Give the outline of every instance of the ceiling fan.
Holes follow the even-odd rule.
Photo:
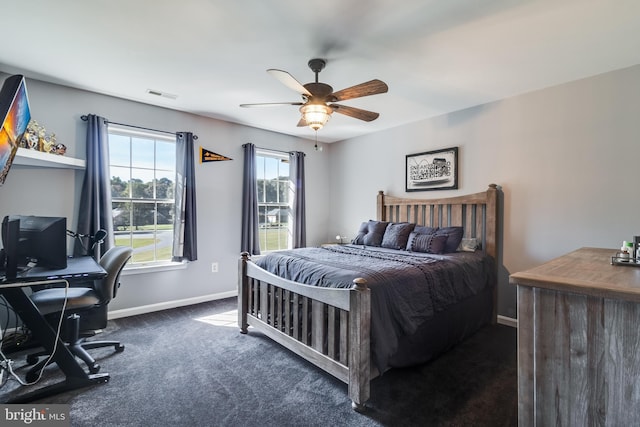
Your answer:
[[[308,61],[308,66],[315,74],[315,82],[308,83],[303,85],[296,80],[292,75],[285,71],[276,69],[270,69],[266,71],[286,86],[302,95],[303,102],[288,102],[245,104],[239,106],[244,107],[255,107],[289,105],[299,106],[302,116],[297,126],[308,126],[317,131],[324,126],[333,112],[338,113],[361,120],[369,122],[379,118],[379,113],[334,103],[336,102],[388,92],[387,84],[377,79],[356,85],[334,92],[330,85],[319,82],[318,75],[326,65],[325,59],[315,58]]]

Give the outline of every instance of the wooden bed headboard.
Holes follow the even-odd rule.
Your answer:
[[[447,198],[431,199],[423,199],[401,198],[385,195],[383,191],[379,191],[377,198],[377,219],[381,221],[398,222],[410,222],[422,225],[436,227],[459,226],[464,227],[464,238],[477,238],[485,252],[497,260],[497,248],[498,190],[496,184],[490,184],[487,191],[473,194]]]

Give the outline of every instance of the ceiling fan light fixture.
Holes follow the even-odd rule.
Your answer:
[[[334,92],[332,86],[319,81],[318,73],[326,66],[326,60],[319,58],[314,58],[308,62],[309,67],[315,74],[315,81],[303,85],[286,71],[275,69],[268,69],[267,72],[277,79],[283,84],[301,95],[304,102],[290,102],[247,104],[240,104],[241,107],[284,105],[293,105],[300,106],[301,118],[297,123],[297,127],[303,127],[308,126],[316,132],[324,126],[333,112],[367,122],[373,121],[379,117],[378,113],[335,103],[356,98],[386,93],[389,87],[381,80],[375,79]]]
[[[305,121],[309,127],[316,131],[322,128],[326,123],[329,119],[330,115],[332,111],[329,107],[323,104],[308,104],[301,107],[300,110],[302,113],[302,117]]]

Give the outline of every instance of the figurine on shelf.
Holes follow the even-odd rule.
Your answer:
[[[40,138],[41,150],[42,151],[47,153],[51,153],[51,152],[53,145],[50,140],[50,139],[49,135],[46,135],[42,138]]]
[[[66,153],[66,149],[67,149],[65,145],[60,143],[58,143],[52,146],[51,153],[59,155],[63,155]]]
[[[24,148],[38,150],[41,132],[43,133],[43,129],[35,120],[31,120],[28,125],[24,133],[19,146]]]
[[[38,124],[35,120],[31,120],[28,125],[20,141],[19,147],[36,150],[48,153],[62,155],[66,154],[66,146],[56,142],[56,137],[55,133],[47,134],[46,129],[42,126]]]

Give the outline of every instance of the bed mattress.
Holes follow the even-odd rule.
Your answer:
[[[398,349],[400,340],[413,334],[423,325],[441,313],[495,286],[494,260],[481,251],[469,252],[459,252],[438,255],[356,245],[330,245],[321,247],[305,248],[275,252],[255,258],[254,263],[265,270],[284,278],[309,285],[325,287],[352,288],[354,279],[360,277],[366,279],[367,285],[371,290],[371,341],[372,361],[381,373],[389,367],[389,362]]]

